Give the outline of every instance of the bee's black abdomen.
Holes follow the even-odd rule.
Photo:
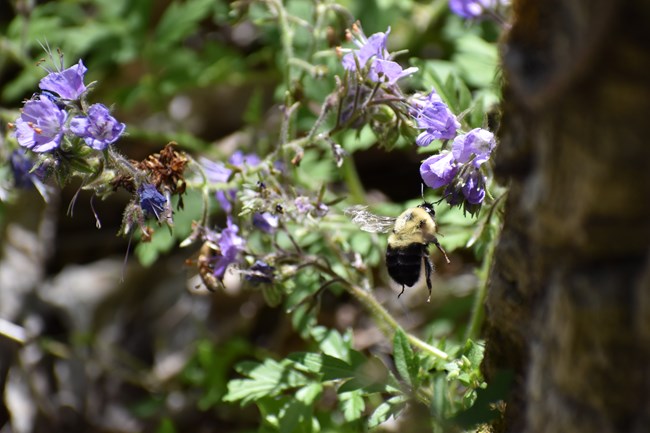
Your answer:
[[[391,278],[397,283],[411,287],[419,280],[423,257],[427,254],[427,248],[426,244],[414,243],[402,248],[393,248],[388,246],[386,253],[386,263],[388,272]]]

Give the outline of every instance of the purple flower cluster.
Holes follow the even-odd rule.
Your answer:
[[[349,50],[340,49],[343,52],[347,52],[342,59],[342,64],[346,70],[363,72],[367,70],[368,78],[374,82],[386,82],[390,85],[394,84],[401,78],[411,75],[419,69],[415,67],[403,69],[397,62],[393,61],[393,57],[388,51],[386,47],[388,35],[390,34],[390,26],[385,33],[379,32],[367,37],[364,33],[359,23],[355,23],[350,33],[350,37],[357,48]]]
[[[39,86],[43,91],[25,103],[20,116],[13,125],[15,129],[14,134],[20,146],[38,153],[49,152],[59,148],[65,136],[83,138],[86,144],[95,150],[103,150],[118,139],[124,133],[125,125],[112,117],[108,108],[101,104],[93,104],[84,112],[79,110],[79,106],[86,106],[82,103],[78,103],[85,95],[87,88],[83,81],[87,69],[81,60],[76,65],[59,72],[55,71],[50,73],[40,81]]]
[[[496,144],[494,136],[491,132],[477,127],[466,134],[458,135],[454,140],[450,150],[441,152],[428,158],[422,162],[420,169],[421,177],[426,185],[432,188],[446,187],[443,195],[451,205],[457,205],[466,202],[470,205],[480,205],[486,196],[485,185],[485,178],[479,168],[488,160]]]
[[[417,146],[428,146],[433,140],[440,139],[444,140],[454,138],[460,125],[456,117],[434,89],[424,98],[415,97],[412,102],[413,110],[412,114],[417,124],[418,129],[422,131],[416,139]]]

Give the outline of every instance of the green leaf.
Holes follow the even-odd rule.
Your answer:
[[[262,364],[254,362],[242,362],[236,366],[236,370],[241,374],[250,378],[244,379],[237,379],[231,380],[228,384],[228,390],[223,399],[224,401],[235,402],[239,401],[243,406],[260,398],[276,396],[285,390],[306,385],[309,381],[304,375],[291,368],[291,361],[286,361],[278,362],[267,358]]]
[[[340,134],[338,141],[345,150],[351,154],[357,151],[367,149],[376,143],[376,138],[370,127],[366,124],[360,131],[350,130],[344,132]]]
[[[379,405],[374,411],[368,419],[367,424],[369,429],[376,427],[387,420],[391,416],[396,417],[404,409],[406,402],[404,396],[393,396]]]
[[[494,403],[506,399],[511,387],[514,376],[513,372],[509,370],[499,370],[494,376],[485,389],[478,388],[476,392],[477,396],[473,406],[468,409],[457,414],[452,421],[464,428],[469,429],[478,424],[490,422],[498,416],[498,410],[494,407]]]
[[[296,353],[291,355],[287,358],[297,363],[309,372],[316,373],[322,375],[322,380],[326,381],[353,377],[355,373],[355,369],[348,363],[338,358],[324,354],[310,353]]]
[[[446,419],[449,405],[448,400],[448,384],[447,379],[444,374],[437,374],[433,380],[433,394],[431,402],[431,409],[433,416],[440,420]]]
[[[475,342],[471,340],[467,340],[463,353],[467,358],[470,362],[472,368],[476,369],[480,368],[480,365],[483,359],[484,353],[484,345],[479,342]]]
[[[350,422],[358,420],[365,409],[365,403],[360,391],[356,390],[358,391],[353,391],[344,393],[339,395],[339,400],[343,411],[344,417],[346,421]]]
[[[393,354],[396,367],[402,378],[405,381],[412,387],[417,387],[418,383],[418,373],[419,367],[417,360],[405,334],[402,329],[398,329],[394,335],[393,344]]]
[[[302,402],[307,405],[313,405],[315,401],[319,398],[322,393],[323,389],[323,385],[319,383],[311,383],[301,388],[297,391],[295,395],[297,400]]]
[[[374,356],[355,366],[355,376],[339,387],[338,392],[340,394],[359,389],[366,393],[387,392],[391,393],[400,392],[400,387],[398,381],[379,358]]]
[[[279,429],[281,433],[293,433],[306,432],[310,431],[312,412],[305,404],[297,400],[290,400],[287,404],[281,411],[279,417]]]
[[[456,40],[456,46],[457,50],[456,54],[452,57],[452,61],[458,66],[462,76],[470,85],[481,88],[486,88],[491,87],[495,84],[496,73],[498,62],[498,52],[496,44],[490,43],[478,36],[470,33],[466,33]]]
[[[143,266],[147,267],[155,263],[161,253],[169,251],[175,244],[174,238],[167,228],[168,227],[157,227],[150,242],[139,242],[135,249],[135,255]]]
[[[311,335],[318,344],[320,348],[324,353],[336,358],[343,359],[347,359],[350,351],[352,342],[351,334],[341,335],[337,330],[331,329],[321,326],[316,326],[311,331]]]

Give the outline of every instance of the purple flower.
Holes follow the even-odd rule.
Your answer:
[[[238,226],[232,222],[230,218],[227,219],[227,228],[221,231],[216,242],[219,251],[215,258],[214,273],[218,278],[222,278],[228,266],[237,261],[239,253],[245,249],[245,240],[237,234],[239,230]]]
[[[250,167],[255,167],[261,163],[261,159],[255,154],[245,154],[239,150],[234,153],[230,157],[228,162],[234,166],[242,168],[246,165]]]
[[[47,98],[40,98],[38,99],[32,99],[26,102],[21,113],[21,117],[16,120],[15,125],[15,136],[20,145],[29,149],[35,152],[45,152],[50,151],[58,147],[63,136],[63,127],[67,116],[66,112],[62,110],[53,102]]]
[[[206,158],[200,158],[200,163],[203,167],[208,182],[215,184],[223,183],[227,183],[232,174],[232,170],[226,167],[223,162],[214,162]],[[242,168],[245,166],[254,167],[261,163],[261,159],[256,154],[245,154],[241,151],[237,151],[231,155],[228,161],[231,165]],[[232,203],[236,197],[236,189],[230,189],[228,190],[218,190],[215,194],[217,200],[224,211],[229,215],[232,211]]]
[[[497,0],[449,0],[449,6],[452,12],[463,18],[469,19],[476,18],[482,15],[485,9],[494,8]]]
[[[411,67],[404,69],[397,63],[390,60],[376,59],[372,65],[369,74],[370,79],[376,82],[384,80],[385,81],[392,85],[398,80],[419,71],[417,67]]]
[[[358,48],[357,50],[353,50],[347,54],[342,59],[342,63],[345,69],[352,71],[357,70],[357,64],[356,57],[361,68],[364,68],[369,60],[374,57],[376,59],[385,59],[388,55],[386,47],[387,38],[390,32],[390,26],[385,33],[381,32],[376,33],[367,38],[359,25],[355,24],[352,29],[353,41]]]
[[[87,69],[83,64],[81,59],[77,64],[60,72],[51,72],[39,82],[39,87],[43,90],[50,91],[56,93],[63,99],[74,100],[78,99],[87,89],[83,82]]]
[[[309,198],[305,196],[298,196],[294,201],[294,203],[296,207],[297,212],[300,214],[305,214],[309,212],[314,209],[314,207]]]
[[[263,213],[255,213],[253,216],[253,225],[266,233],[273,233],[277,228],[279,224],[279,217],[267,212]]]
[[[453,155],[449,152],[443,152],[432,156],[423,161],[420,167],[420,173],[423,180],[426,185],[434,189],[449,184],[457,174],[458,169],[454,161]]]
[[[454,139],[452,146],[452,152],[456,161],[461,164],[466,163],[471,160],[473,165],[477,167],[486,162],[489,158],[492,151],[496,145],[494,134],[487,130],[479,128],[475,128],[466,134],[460,135]]]
[[[213,184],[227,183],[232,173],[232,170],[228,169],[223,162],[214,162],[206,158],[200,158],[200,163],[204,170],[204,172],[208,181]],[[228,214],[232,211],[232,202],[235,198],[236,190],[219,190],[214,194],[222,209]]]
[[[462,188],[463,195],[470,204],[476,205],[482,203],[486,195],[485,186],[485,179],[478,169],[476,168],[470,170],[466,177],[463,179],[464,181]]]
[[[224,163],[220,162],[214,162],[206,158],[202,157],[199,160],[202,167],[209,183],[226,183],[231,175],[232,171],[226,167]]]
[[[146,215],[151,215],[155,216],[157,220],[160,220],[166,210],[167,204],[167,200],[165,196],[159,192],[153,184],[144,184],[139,187],[137,193],[140,206]]]
[[[70,130],[79,137],[83,138],[87,145],[96,150],[103,150],[118,139],[125,130],[125,124],[119,122],[113,117],[112,117],[108,108],[102,104],[93,104],[88,109],[88,113],[87,117],[81,116],[73,118],[70,123]]]
[[[28,158],[23,148],[20,148],[13,151],[10,156],[9,162],[14,178],[16,186],[20,188],[25,188],[25,189],[33,187],[36,183],[42,181],[45,175],[45,169],[41,166],[33,171],[32,170],[34,166],[34,162]]]
[[[454,137],[460,125],[456,117],[450,110],[437,93],[433,90],[425,99],[415,100],[414,105],[415,106],[414,115],[418,128],[423,130],[416,139],[417,146],[426,146],[436,139],[450,139]]]
[[[245,276],[245,279],[255,284],[263,283],[267,284],[272,283],[274,275],[275,267],[271,266],[264,262],[260,260],[256,260],[255,262],[249,269]]]

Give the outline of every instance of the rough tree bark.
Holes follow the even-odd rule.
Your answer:
[[[497,175],[510,186],[503,232],[496,250],[487,300],[486,355],[483,367],[488,379],[503,368],[516,373],[503,422],[496,430],[511,432],[641,432],[650,429],[650,139],[650,2],[642,0],[515,0],[516,20],[504,43],[503,62],[505,82],[504,105],[496,167]]]

